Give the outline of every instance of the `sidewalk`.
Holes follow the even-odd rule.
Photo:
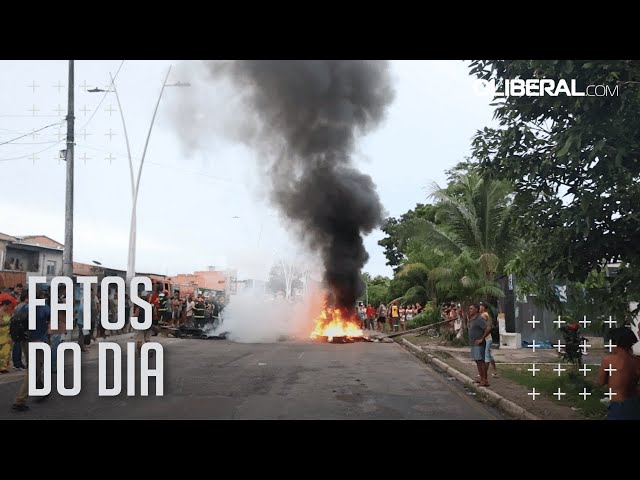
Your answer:
[[[476,395],[489,403],[498,404],[502,397],[506,402],[515,404],[503,410],[512,417],[549,420],[583,420],[587,418],[575,408],[559,402],[553,397],[541,395],[533,399],[530,388],[510,380],[499,374],[502,367],[529,369],[535,364],[539,366],[550,365],[546,368],[556,368],[559,361],[557,349],[538,349],[534,353],[532,348],[508,349],[491,349],[497,366],[498,377],[492,377],[490,369],[489,378],[490,385],[487,389],[470,383],[476,378],[477,370],[475,362],[470,358],[468,347],[452,347],[439,345],[439,340],[413,334],[408,334],[395,338],[399,344],[409,348],[408,350],[429,362],[437,369],[457,378],[469,389],[475,391]],[[609,351],[604,348],[592,347],[583,358],[586,365],[593,370],[597,369],[603,356]],[[521,412],[517,407],[521,407],[526,413]]]

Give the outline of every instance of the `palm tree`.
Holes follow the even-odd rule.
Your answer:
[[[460,176],[457,182],[447,188],[442,188],[433,183],[430,195],[437,202],[439,225],[424,219],[414,219],[405,233],[412,238],[420,240],[426,244],[457,255],[467,250],[473,257],[481,258],[481,265],[487,279],[494,279],[498,272],[500,261],[506,261],[516,247],[510,235],[511,201],[509,183],[482,177],[473,172]]]
[[[426,295],[438,304],[438,300],[457,299],[467,304],[480,298],[492,301],[504,295],[495,282],[501,266],[511,255],[516,246],[510,237],[510,225],[511,203],[509,184],[481,177],[473,171],[461,176],[446,189],[433,184],[430,195],[437,202],[439,224],[420,218],[412,219],[405,230],[406,241],[420,244],[420,249],[414,251],[413,260],[418,260],[403,266],[397,274],[411,280],[414,285],[405,295],[405,299],[419,295]]]

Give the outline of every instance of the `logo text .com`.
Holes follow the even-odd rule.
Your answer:
[[[518,97],[525,96],[529,97],[546,96],[595,96],[599,97],[608,96],[618,96],[619,88],[619,84],[614,87],[606,85],[590,85],[581,91],[577,89],[576,80],[570,80],[568,84],[566,80],[562,79],[558,81],[551,79],[506,79],[504,82],[504,90],[498,91],[495,80],[482,80],[481,79],[473,81],[473,89],[476,95],[480,96],[507,97],[511,96]]]

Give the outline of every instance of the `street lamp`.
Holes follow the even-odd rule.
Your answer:
[[[170,66],[165,77],[154,111],[145,143],[141,160],[139,167],[137,176],[135,178],[130,147],[123,112],[114,78],[111,75],[111,85],[114,90],[105,90],[97,88],[90,90],[92,93],[99,92],[115,92],[125,136],[130,170],[130,177],[132,193],[132,205],[130,231],[128,255],[127,268],[127,284],[129,285],[135,274],[136,227],[137,223],[136,218],[137,201],[142,170],[150,137],[158,109],[165,87],[189,87],[190,83],[181,82],[177,82],[173,84],[166,84],[172,67]]]

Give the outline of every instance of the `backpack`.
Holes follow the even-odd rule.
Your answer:
[[[28,340],[28,314],[29,310],[27,305],[24,305],[16,311],[15,311],[10,320],[10,334],[12,341],[16,342],[20,342]]]

